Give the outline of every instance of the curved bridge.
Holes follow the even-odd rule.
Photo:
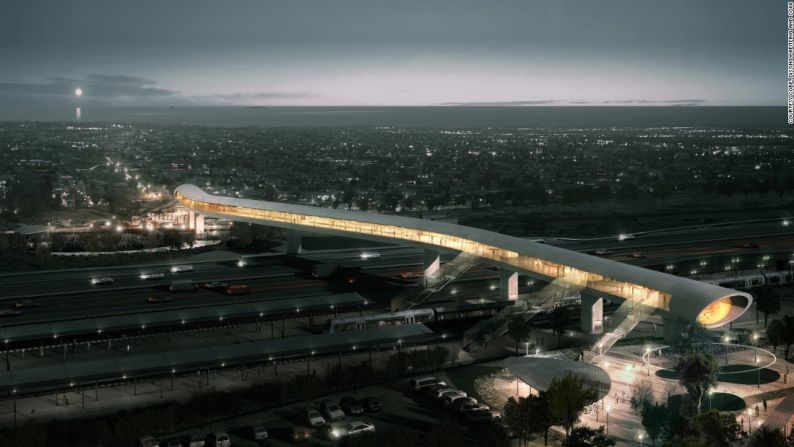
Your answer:
[[[493,232],[459,225],[400,216],[386,215],[211,195],[193,185],[186,184],[175,188],[175,198],[188,208],[202,215],[315,233],[359,238],[392,243],[396,242],[444,251],[463,252],[479,257],[512,271],[551,281],[560,280],[581,287],[598,296],[609,296],[652,307],[656,312],[679,321],[698,322],[709,328],[716,328],[736,319],[749,308],[753,298],[749,294],[672,275]]]

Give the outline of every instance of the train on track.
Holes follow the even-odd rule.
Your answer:
[[[729,276],[718,278],[702,278],[700,281],[727,288],[744,290],[768,286],[774,287],[791,284],[794,280],[794,274],[790,271],[772,271],[770,272],[755,272],[737,276]]]

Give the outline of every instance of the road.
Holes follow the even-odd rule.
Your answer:
[[[192,263],[193,271],[182,273],[170,273],[168,264],[149,268],[124,267],[39,273],[9,274],[0,276],[0,299],[4,308],[29,297],[42,307],[23,309],[23,315],[6,317],[0,320],[3,324],[16,324],[139,312],[148,310],[217,305],[238,302],[355,291],[366,294],[368,289],[381,288],[387,283],[368,280],[370,274],[389,279],[393,285],[402,282],[397,276],[403,271],[419,272],[423,249],[397,246],[371,249],[329,250],[301,254],[301,258],[314,262],[335,263],[354,268],[361,268],[360,283],[347,287],[338,282],[312,279],[306,273],[285,265],[283,254],[248,259],[246,267],[239,267],[235,261]],[[548,239],[547,243],[578,251],[593,253],[597,250],[609,250],[608,258],[624,262],[646,266],[661,265],[689,258],[712,259],[719,256],[736,254],[761,256],[767,253],[781,253],[787,257],[794,246],[794,228],[775,222],[752,223],[656,232],[620,241],[616,239],[580,240]],[[248,284],[255,292],[251,295],[233,298],[218,292],[201,290],[184,294],[171,294],[175,299],[170,303],[151,305],[144,303],[146,297],[155,294],[168,294],[167,285],[174,279],[189,279],[199,283],[218,280],[230,284]],[[465,289],[467,295],[479,293],[493,294],[494,281],[482,287],[469,283]],[[495,277],[495,272],[484,272],[481,266],[469,272],[462,280],[480,277]],[[91,278],[110,277],[114,279],[113,285],[90,285]],[[141,280],[141,273],[165,273],[163,279]],[[752,243],[751,248],[741,248],[744,243]],[[444,260],[452,259],[445,255]]]

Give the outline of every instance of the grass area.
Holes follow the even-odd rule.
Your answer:
[[[718,382],[737,384],[754,385],[759,382],[759,372],[755,370],[755,365],[741,364],[734,364],[720,367],[718,377]],[[760,383],[763,384],[774,382],[780,379],[780,374],[773,370],[769,369],[761,369],[760,374]],[[656,372],[657,377],[672,380],[678,380],[680,375],[676,372],[671,370],[660,370]],[[737,373],[737,371],[747,371],[745,372]]]
[[[710,408],[714,410],[725,411],[739,411],[745,408],[746,404],[743,399],[736,395],[728,393],[714,393],[711,397],[710,403],[708,397],[704,397],[702,404],[702,410],[706,411]],[[670,396],[669,402],[673,404],[674,409],[686,395],[682,394]]]

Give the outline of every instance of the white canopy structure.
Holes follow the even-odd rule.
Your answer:
[[[436,250],[469,253],[509,270],[550,281],[560,280],[577,285],[597,296],[609,296],[650,306],[665,317],[686,322],[698,322],[708,328],[715,328],[733,321],[749,308],[753,298],[749,294],[689,279],[489,231],[450,223],[397,216],[219,196],[208,194],[196,186],[185,184],[175,189],[175,198],[189,209],[202,215],[308,232],[414,245]]]

